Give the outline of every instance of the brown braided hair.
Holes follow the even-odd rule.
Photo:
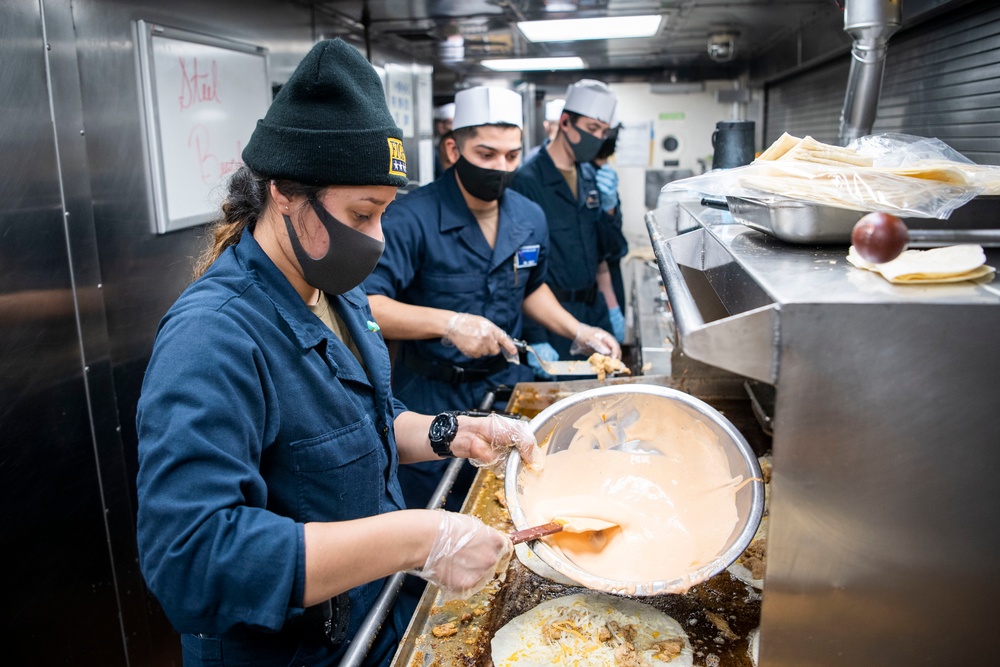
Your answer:
[[[228,194],[221,207],[221,216],[214,221],[209,228],[208,242],[197,259],[193,269],[193,279],[200,277],[225,250],[239,241],[244,230],[248,229],[252,232],[257,222],[265,210],[269,200],[269,185],[273,181],[278,191],[289,197],[300,195],[310,198],[315,198],[323,188],[319,186],[307,185],[284,179],[271,179],[256,173],[244,165],[231,176],[228,183]]]

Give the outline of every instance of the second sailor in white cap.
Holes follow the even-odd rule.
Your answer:
[[[386,339],[400,341],[392,375],[393,393],[412,410],[434,413],[475,408],[489,391],[533,377],[529,368],[516,364],[517,352],[510,337],[520,338],[525,315],[563,337],[609,336],[581,323],[561,306],[544,281],[549,250],[546,220],[539,206],[507,187],[520,161],[522,145],[522,98],[517,92],[499,87],[478,87],[458,92],[453,127],[455,165],[437,180],[391,203],[382,219],[386,248],[377,268],[364,283],[375,316]],[[400,479],[408,507],[422,507],[430,497],[447,462],[401,467]]]

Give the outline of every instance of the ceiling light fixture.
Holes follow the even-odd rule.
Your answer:
[[[579,56],[567,57],[526,58],[504,59],[490,59],[481,61],[482,66],[495,71],[529,71],[552,70],[567,70],[584,69],[585,63]]]
[[[535,42],[566,41],[580,41],[584,40],[650,37],[658,32],[662,19],[662,15],[643,15],[641,16],[617,16],[594,18],[527,21],[518,22],[517,26],[528,41]]]

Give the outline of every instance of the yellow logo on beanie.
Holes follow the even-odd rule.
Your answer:
[[[391,137],[387,139],[390,153],[390,158],[389,175],[406,176],[406,158],[402,142],[398,139]]]

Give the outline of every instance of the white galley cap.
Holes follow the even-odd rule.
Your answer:
[[[523,129],[522,96],[515,91],[505,88],[481,86],[460,91],[455,96],[456,109],[453,121],[453,129],[491,124],[511,124]]]
[[[560,99],[553,99],[545,103],[545,120],[551,122],[558,121],[561,116],[564,106],[566,100]]]
[[[595,80],[583,79],[568,86],[564,111],[569,111],[610,124],[615,119],[616,96],[605,83]]]
[[[435,108],[433,116],[435,120],[446,120],[453,119],[455,114],[455,103],[447,103]]]

